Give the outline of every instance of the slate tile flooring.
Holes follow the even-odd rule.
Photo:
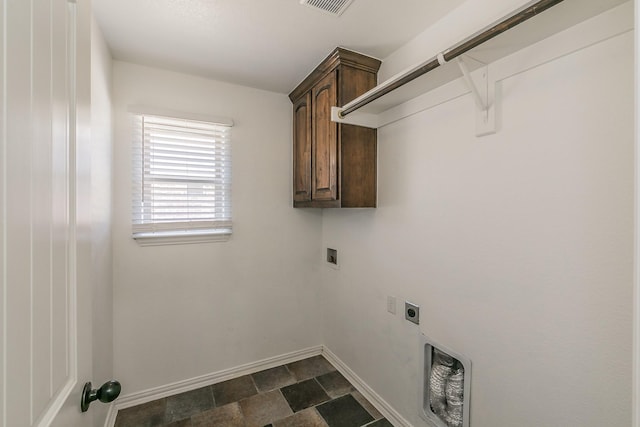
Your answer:
[[[322,355],[310,358],[183,393],[118,411],[115,427],[363,427],[393,427]]]

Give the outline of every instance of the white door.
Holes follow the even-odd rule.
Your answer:
[[[91,426],[91,416],[80,412],[79,405],[82,386],[89,377],[91,366],[90,281],[89,200],[90,131],[89,126],[90,88],[90,19],[89,0],[0,0],[0,93],[2,100],[0,107],[0,281],[0,331],[0,427],[52,426]]]

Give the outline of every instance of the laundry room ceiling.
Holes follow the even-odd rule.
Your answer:
[[[93,0],[96,18],[115,59],[189,73],[237,84],[288,94],[336,45],[383,59],[465,0],[354,0],[339,17],[301,4],[299,0]]]

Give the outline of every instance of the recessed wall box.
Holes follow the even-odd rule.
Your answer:
[[[434,427],[469,427],[471,363],[469,359],[435,342],[423,334],[420,349],[423,370],[420,383],[420,416],[427,421]]]
[[[327,248],[327,253],[326,262],[332,264],[336,265],[338,264],[337,253],[337,249]]]

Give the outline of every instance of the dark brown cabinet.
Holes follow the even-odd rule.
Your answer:
[[[289,96],[293,104],[293,207],[376,207],[376,144],[377,130],[368,128],[331,122],[331,106],[342,106],[375,86],[377,79],[376,75],[381,61],[337,47]]]

